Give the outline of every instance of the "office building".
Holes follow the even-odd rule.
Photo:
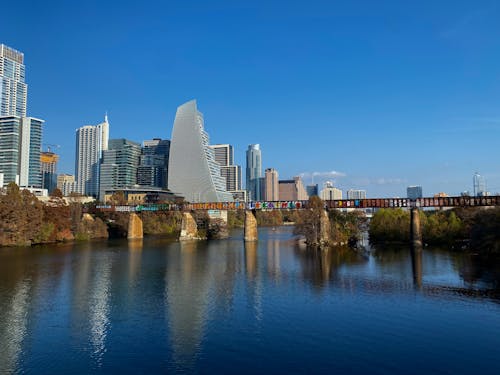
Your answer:
[[[338,200],[342,199],[342,190],[339,189],[334,187],[332,182],[328,181],[327,181],[324,186],[320,193],[320,198],[323,200]]]
[[[307,185],[306,187],[306,191],[308,195],[308,197],[317,196],[319,196],[319,191],[318,184],[314,184],[310,185]]]
[[[480,197],[481,196],[486,196],[491,195],[487,191],[486,184],[486,180],[483,176],[476,172],[473,177],[473,192],[474,196]]]
[[[418,199],[416,198],[421,198],[423,197],[422,186],[410,186],[408,187],[407,188],[407,198],[413,200]]]
[[[361,190],[349,189],[346,193],[346,199],[366,199],[366,192],[365,190]]]
[[[280,180],[278,184],[279,186],[279,201],[302,200],[307,200],[308,196],[301,179],[299,176],[297,176],[290,180]]]
[[[76,191],[75,175],[65,174],[60,174],[58,175],[57,176],[57,188],[62,192],[63,196],[68,196],[72,193]]]
[[[139,164],[141,153],[141,147],[139,143],[124,139],[111,139],[108,144],[108,149],[103,151],[102,162],[100,166],[100,181],[99,196],[102,201],[106,190],[130,188],[137,184],[137,171]]]
[[[233,146],[228,144],[218,144],[209,146],[212,150],[213,149],[216,162],[220,165],[221,175],[226,181],[226,190],[232,193],[236,191],[240,191],[242,182],[241,169],[240,165],[234,165],[234,153]]]
[[[265,193],[263,199],[267,201],[279,201],[279,180],[278,171],[273,168],[267,168],[265,171],[265,176],[264,189]]]
[[[220,166],[215,159],[214,150],[209,147],[209,136],[204,127],[204,121],[202,113],[198,111],[196,101],[192,100],[178,107],[172,132],[169,162],[168,172],[169,190],[176,194],[183,195],[188,202],[220,202],[233,201],[233,195],[226,190],[226,182],[221,175]]]
[[[75,163],[76,185],[77,192],[81,194],[96,197],[99,192],[100,168],[100,164],[102,156],[102,152],[108,149],[109,131],[109,124],[106,115],[104,121],[96,126],[86,125],[76,130],[76,148]]]
[[[170,140],[165,140],[158,138],[144,141],[141,150],[140,163],[137,170],[137,184],[146,187],[154,187],[163,189],[167,189],[168,185],[168,166],[170,147]]]
[[[216,162],[220,165],[222,166],[226,166],[233,165],[234,155],[234,153],[233,146],[228,144],[218,144],[214,145],[211,145],[210,148],[214,149],[214,154]]]
[[[6,116],[0,118],[0,173],[4,173],[4,184],[14,182],[21,186],[26,187],[30,186],[38,188],[41,188],[42,182],[40,168],[40,156],[42,141],[42,128],[44,121],[42,120],[30,117]]]
[[[262,174],[262,159],[261,152],[259,144],[252,144],[248,146],[246,154],[246,189],[248,192],[248,199],[251,201],[257,201],[262,200],[261,182]]]
[[[49,151],[45,152],[41,152],[40,158],[42,179],[42,188],[47,189],[48,193],[52,193],[57,186],[57,163],[59,159],[59,155]]]
[[[26,117],[27,109],[27,85],[25,82],[25,75],[24,54],[0,43],[0,116],[11,116]]]

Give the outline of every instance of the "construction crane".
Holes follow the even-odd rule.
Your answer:
[[[51,152],[51,147],[57,149],[59,149],[61,146],[57,144],[50,144],[44,143],[43,145],[47,147],[47,152]]]

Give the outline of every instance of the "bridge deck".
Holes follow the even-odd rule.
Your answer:
[[[419,198],[415,200],[411,200],[407,198],[382,198],[339,200],[329,200],[325,201],[325,208],[353,208],[357,209],[374,208],[406,208],[413,207],[428,208],[494,206],[500,206],[500,196],[472,197],[435,197]],[[269,210],[278,209],[282,210],[299,209],[308,209],[308,201],[278,201],[274,202],[262,201],[258,202],[229,202],[207,203],[193,203],[175,204],[171,203],[130,205],[122,206],[102,205],[95,207],[102,211],[130,212],[151,211],[163,211],[212,210]]]

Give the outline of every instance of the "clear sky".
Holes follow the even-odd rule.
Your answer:
[[[477,171],[486,177],[489,190],[500,192],[500,4],[498,0],[452,1],[327,1],[235,1],[25,1],[9,1],[1,6],[0,42],[24,52],[28,85],[28,115],[45,119],[44,143],[61,144],[59,172],[74,173],[75,130],[82,125],[99,123],[108,110],[111,138],[126,138],[140,142],[155,137],[170,138],[176,107],[194,97],[205,117],[205,127],[214,143],[234,144],[236,161],[244,167],[245,150],[250,143],[261,143],[264,168],[275,167],[283,179],[303,173],[308,184],[316,171],[315,183],[332,178],[341,189],[357,188],[366,189],[369,196],[405,196],[407,185],[423,185],[424,196],[443,191],[453,195],[472,188],[472,175]]]

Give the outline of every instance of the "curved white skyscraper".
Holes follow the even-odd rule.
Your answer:
[[[192,100],[178,107],[172,132],[168,173],[168,188],[175,193],[182,195],[188,202],[228,202],[233,201],[232,194],[227,192],[225,179],[221,176],[219,164],[215,160],[214,150],[209,147],[209,137],[204,128],[203,115],[197,109],[196,101]]]

